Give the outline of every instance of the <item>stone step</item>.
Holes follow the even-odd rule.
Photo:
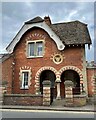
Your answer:
[[[54,101],[53,99],[52,106],[64,106],[65,99],[64,101],[64,99],[60,99],[60,100],[55,99]]]

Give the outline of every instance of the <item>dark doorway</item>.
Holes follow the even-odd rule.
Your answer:
[[[40,91],[42,95],[43,93],[43,86],[42,82],[45,80],[47,80],[51,81],[51,96],[52,100],[51,98],[52,102],[55,97],[56,99],[56,93],[57,95],[56,90],[57,90],[55,84],[56,77],[54,73],[55,72],[53,72],[50,70],[46,70],[42,72],[40,76]]]
[[[73,90],[73,94],[80,94],[80,78],[77,72],[73,70],[67,70],[63,72],[61,76],[61,83],[60,87],[61,89],[60,90],[62,99],[65,95],[65,89],[64,82],[67,80],[71,80],[72,81],[74,85]]]

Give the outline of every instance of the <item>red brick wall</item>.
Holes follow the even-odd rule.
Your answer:
[[[5,105],[22,105],[27,106],[25,105],[29,106],[27,105],[31,106],[32,105],[38,106],[42,105],[43,101],[42,95],[25,95],[27,94],[23,95],[25,94],[21,95],[15,95],[17,94],[13,95],[15,94],[7,95],[5,93],[3,103]]]
[[[7,93],[11,93],[12,91],[12,77],[13,79],[12,72],[12,65],[13,57],[12,56],[8,58],[2,63],[2,81],[7,81],[8,82],[7,87]]]
[[[38,28],[39,29],[33,29],[27,32],[22,36],[21,40],[16,46],[14,50],[14,55],[5,60],[2,64],[2,80],[7,80],[8,82],[7,93],[12,93],[12,80],[14,80],[13,85],[13,93],[30,93],[34,94],[35,92],[35,87],[34,89],[35,83],[35,76],[38,70],[42,67],[47,66],[51,66],[58,70],[65,66],[70,65],[76,66],[77,67],[81,69],[82,69],[82,52],[81,47],[65,47],[64,51],[60,52],[60,50],[59,52],[55,43],[48,35],[45,31]],[[34,40],[43,39],[41,35],[42,35],[47,38],[45,38],[45,54],[43,58],[36,58],[32,59],[30,58],[26,58],[26,40],[30,40],[30,39]],[[20,67],[24,67],[22,66],[30,66],[32,69],[32,79],[31,81],[32,83],[29,90],[20,90],[20,82],[19,77]],[[87,69],[87,73],[88,77],[87,76],[88,84],[88,94],[91,95],[93,94],[92,90],[93,88],[92,77],[94,73],[94,70],[92,69]],[[57,65],[50,59],[51,57],[54,53],[59,53],[63,55],[64,55],[65,58],[61,64]],[[12,70],[12,64],[13,58],[14,56],[14,60],[15,64],[14,67]],[[40,34],[36,36],[32,36],[28,39],[29,36],[36,33]],[[13,73],[13,70],[14,68],[15,73]],[[63,90],[64,89],[61,89],[61,93]]]
[[[82,69],[82,56],[81,47],[77,46],[79,47],[66,47],[63,52],[58,51],[57,47],[55,43],[49,36],[45,31],[38,28],[39,29],[33,29],[27,32],[22,36],[21,40],[16,46],[14,50],[15,65],[14,68],[15,71],[14,76],[14,89],[13,87],[14,93],[30,93],[34,94],[35,92],[34,85],[35,87],[35,76],[38,70],[42,67],[47,66],[51,66],[58,70],[59,70],[63,67],[68,65],[72,65],[77,67],[81,69]],[[34,59],[28,58],[26,56],[26,41],[31,40],[36,40],[41,39],[39,40],[44,39],[40,35],[44,35],[42,36],[46,37],[45,40],[45,54],[43,58],[32,58]],[[20,67],[24,67],[22,66],[30,66],[32,69],[32,79],[31,81],[32,83],[29,90],[20,90],[20,82],[19,77]],[[59,53],[63,55],[64,55],[65,58],[61,64],[57,65],[50,59],[51,57],[54,53]],[[30,38],[30,35],[35,34],[35,33],[40,34],[36,36],[31,36]]]
[[[94,83],[94,77],[93,79],[95,72],[96,74],[96,69],[91,68],[87,68],[87,80],[88,88],[88,92],[89,96],[92,96],[93,94],[94,87],[93,89]]]

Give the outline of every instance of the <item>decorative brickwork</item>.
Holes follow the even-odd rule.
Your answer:
[[[67,70],[73,70],[77,72],[80,78],[80,90],[82,93],[82,87],[83,81],[83,77],[82,73],[80,69],[74,66],[66,66],[64,67],[59,70],[60,75],[60,77],[62,73]]]
[[[60,74],[61,74],[66,70],[74,70],[75,71],[79,74],[81,82],[83,80],[83,76],[81,70],[78,68],[74,66],[66,66],[64,67],[59,70]]]
[[[51,104],[51,89],[50,91],[51,82],[48,80],[47,80],[43,82],[43,105],[48,106]]]
[[[54,72],[56,74],[57,74],[57,70],[54,68],[50,66],[46,66],[41,68],[37,71],[35,78],[35,84],[36,82],[35,86],[36,90],[36,94],[39,94],[40,90],[39,92],[40,88],[40,74],[45,70],[50,70]]]
[[[73,105],[73,82],[68,80],[67,80],[64,82],[65,86],[65,94],[66,104],[65,102],[66,106],[68,106]]]
[[[58,53],[54,53],[51,57],[50,59],[52,59],[52,60],[55,64],[59,64],[63,62],[64,56],[64,55]]]
[[[36,84],[35,85],[36,90],[36,94],[39,94],[40,90],[39,92],[40,86],[40,82],[39,78],[40,80],[40,75],[42,72],[42,71],[46,70],[50,70],[54,72],[56,76],[56,82],[61,82],[60,77],[64,71],[69,70],[73,70],[77,72],[79,74],[80,78],[80,88],[82,89],[80,89],[82,93],[82,91],[83,77],[82,73],[80,69],[74,66],[66,66],[62,68],[58,71],[54,68],[50,66],[48,66],[40,68],[36,74],[35,79]]]

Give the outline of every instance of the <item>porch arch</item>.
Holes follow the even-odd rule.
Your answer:
[[[78,74],[80,78],[80,91],[82,94],[83,81],[83,75],[80,69],[74,66],[66,66],[62,67],[59,71],[60,77],[64,71],[68,70],[72,70],[78,73]]]
[[[46,70],[50,70],[50,71],[54,72],[54,73],[57,77],[57,73],[58,73],[56,69],[50,66],[45,66],[47,67],[43,67],[38,70],[35,77],[35,84],[36,94],[39,94],[40,92],[40,76],[42,72]],[[57,79],[57,78],[56,77],[56,79]]]

